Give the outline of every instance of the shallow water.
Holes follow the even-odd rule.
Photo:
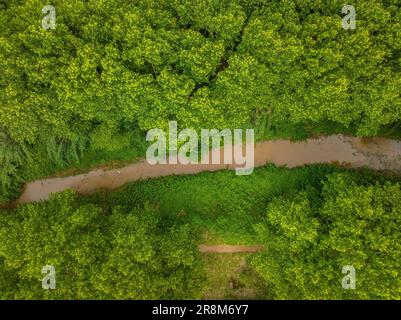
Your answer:
[[[379,138],[364,139],[339,135],[333,135],[316,139],[310,139],[300,142],[292,142],[288,140],[276,140],[257,143],[255,147],[255,167],[263,166],[267,163],[272,163],[278,166],[286,166],[290,168],[307,164],[324,163],[335,163],[355,168],[364,167],[379,170],[390,170],[401,172],[401,141]],[[69,189],[73,190],[80,194],[89,194],[99,189],[115,189],[129,182],[149,178],[173,175],[195,174],[204,171],[213,171],[225,169],[235,169],[236,165],[217,164],[219,165],[206,164],[182,165],[183,164],[151,165],[144,161],[118,169],[105,171],[101,169],[94,170],[86,174],[60,178],[52,178],[34,181],[26,184],[22,194],[14,205],[48,199],[50,194]]]

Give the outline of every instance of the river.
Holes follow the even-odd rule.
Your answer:
[[[292,142],[288,140],[275,140],[262,142],[255,144],[255,167],[263,166],[267,163],[272,163],[278,166],[285,166],[289,168],[308,164],[323,163],[344,165],[351,168],[366,167],[378,170],[388,170],[401,172],[401,141],[382,138],[359,138],[340,135],[333,135],[299,142]],[[69,189],[73,190],[80,194],[89,194],[100,189],[116,189],[127,183],[147,178],[152,178],[170,175],[179,175],[194,174],[206,171],[213,171],[225,169],[234,169],[236,165],[214,164],[197,164],[185,165],[181,164],[151,165],[143,160],[119,169],[108,170],[96,169],[85,174],[58,178],[51,178],[34,181],[26,184],[20,197],[12,205],[47,200],[50,194]]]

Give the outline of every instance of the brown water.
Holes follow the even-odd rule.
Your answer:
[[[255,167],[263,166],[267,163],[272,163],[279,166],[286,166],[290,168],[303,165],[317,163],[334,163],[355,168],[366,167],[378,170],[389,170],[401,172],[401,141],[379,138],[363,139],[338,135],[334,135],[315,139],[311,139],[301,142],[293,142],[286,140],[267,141],[255,144]],[[89,194],[99,189],[115,189],[129,182],[150,178],[172,175],[179,175],[194,174],[204,171],[215,171],[225,169],[233,169],[237,166],[221,164],[217,165],[208,164],[184,165],[180,164],[156,165],[150,165],[145,160],[119,169],[105,171],[101,169],[94,170],[86,174],[60,178],[53,178],[34,181],[25,185],[22,195],[14,204],[20,204],[48,199],[50,194],[69,189],[73,190],[80,194]]]

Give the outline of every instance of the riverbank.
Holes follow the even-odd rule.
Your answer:
[[[338,135],[316,138],[298,142],[294,142],[287,140],[275,140],[262,142],[255,144],[255,167],[259,167],[269,163],[290,168],[310,164],[323,163],[340,165],[355,168],[365,167],[376,170],[388,170],[401,173],[401,141],[382,138],[371,138],[367,139]],[[196,174],[205,171],[215,171],[227,169],[235,169],[237,165],[215,164],[207,164],[185,165],[180,164],[152,165],[143,160],[136,163],[128,165],[122,168],[110,170],[96,169],[87,173],[66,177],[61,177],[38,180],[26,184],[20,197],[12,204],[14,205],[45,200],[53,193],[59,192],[68,189],[74,190],[79,194],[86,195],[100,189],[116,189],[127,183],[143,179],[174,175]]]

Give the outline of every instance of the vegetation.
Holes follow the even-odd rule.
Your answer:
[[[203,297],[204,299],[213,300],[221,300],[225,299],[234,300],[239,299],[243,300],[250,299],[265,299],[270,297],[265,295],[269,289],[265,287],[265,283],[249,264],[249,260],[251,259],[253,254],[235,253],[228,254],[210,253],[204,253],[202,259],[205,266],[206,280]]]
[[[205,129],[254,128],[257,140],[280,138],[302,139],[319,134],[344,133],[360,136],[388,136],[401,138],[401,0],[358,0],[356,30],[342,29],[342,0],[136,0],[52,0],[56,13],[56,27],[47,31],[42,26],[44,0],[7,0],[0,3],[0,203],[8,202],[17,196],[23,183],[40,177],[79,170],[115,161],[131,161],[145,154],[145,132],[156,127],[167,131],[169,121],[177,121],[179,128]],[[69,191],[54,195],[50,200],[0,211],[0,299],[184,299],[205,298],[316,299],[401,299],[401,258],[400,235],[401,199],[400,178],[366,171],[352,171],[320,165],[291,170],[269,166],[258,169],[250,176],[238,176],[228,171],[141,181],[110,193],[100,192],[90,197],[81,197]],[[199,253],[197,246],[201,244],[264,244],[265,252],[222,257]],[[43,290],[41,270],[46,264],[56,267],[57,290]],[[347,265],[355,267],[357,280],[355,290],[343,290],[341,268]],[[225,265],[230,267],[224,275],[218,273]]]
[[[157,213],[154,208],[147,206],[142,210],[125,211],[117,205],[108,212],[93,204],[81,204],[72,192],[64,192],[53,197],[45,203],[24,205],[12,212],[0,214],[0,257],[1,283],[0,298],[5,299],[166,299],[198,298],[203,278],[199,275],[200,264],[194,235],[188,226],[177,221],[170,221]],[[53,265],[56,271],[56,290],[43,290],[41,282],[45,275],[40,272],[44,265]]]
[[[77,299],[95,298],[126,299],[234,298],[269,299],[400,299],[400,237],[401,197],[400,178],[375,174],[369,171],[353,171],[320,165],[288,170],[271,166],[259,168],[250,176],[240,177],[229,171],[201,174],[193,176],[175,176],[142,181],[130,184],[120,190],[105,194],[101,192],[89,197],[79,197],[68,191],[56,195],[46,202],[23,205],[13,209],[2,210],[0,216],[0,298]],[[266,250],[260,253],[228,255],[224,257],[206,253],[199,254],[196,247],[200,244],[263,244]],[[57,271],[57,290],[43,290],[41,286],[43,265],[54,265]],[[351,264],[356,270],[356,290],[343,290],[341,286],[342,268]]]
[[[105,207],[116,204],[126,206],[127,208],[136,207],[142,208],[146,203],[156,203],[159,207],[160,212],[173,218],[178,216],[195,228],[199,228],[209,231],[204,240],[208,244],[253,244],[257,240],[252,226],[263,217],[266,204],[275,197],[284,193],[294,192],[310,184],[320,185],[320,181],[325,175],[334,171],[333,167],[323,166],[304,167],[294,170],[279,169],[273,166],[255,169],[255,173],[248,176],[237,176],[231,171],[206,172],[193,176],[171,176],[160,179],[152,179],[130,184],[120,191],[111,193],[107,191],[99,192],[91,198],[91,202]]]
[[[254,259],[253,264],[258,272],[273,287],[274,297],[280,299],[401,299],[401,263],[400,232],[399,228],[401,216],[401,187],[399,183],[371,184],[361,183],[349,175],[343,174],[336,174],[328,177],[321,191],[311,188],[302,191],[292,197],[278,197],[268,204],[265,221],[255,226],[261,243],[265,243],[265,252]],[[352,266],[356,271],[356,290],[344,290],[341,285],[344,276],[341,272],[344,266]]]
[[[328,0],[321,1],[203,0],[173,0],[107,1],[55,0],[51,3],[56,9],[56,29],[45,30],[41,25],[43,0],[10,0],[0,5],[0,105],[0,129],[14,147],[0,145],[1,153],[8,153],[0,159],[1,201],[10,200],[18,191],[18,183],[63,169],[118,159],[126,160],[141,154],[137,141],[147,129],[158,128],[167,129],[168,120],[176,120],[180,128],[256,128],[258,139],[285,136],[303,138],[314,133],[343,131],[365,136],[381,134],[397,135],[400,131],[401,102],[399,89],[401,85],[401,44],[399,32],[401,28],[400,0],[360,0],[357,5],[357,29],[345,31],[341,26],[343,2]]]

